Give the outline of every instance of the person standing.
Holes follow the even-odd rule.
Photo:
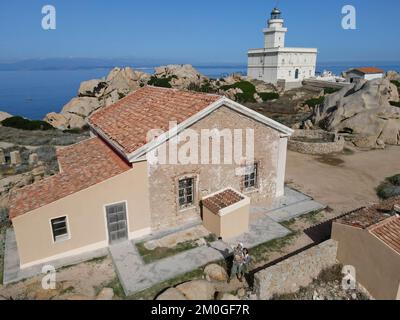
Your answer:
[[[243,252],[243,259],[242,264],[240,269],[240,273],[241,277],[246,276],[246,275],[249,271],[251,262],[251,257],[249,254],[249,250],[246,248],[244,248],[242,252]]]
[[[243,246],[240,242],[234,249],[233,254],[233,262],[232,266],[231,273],[228,284],[235,275],[239,280],[240,281],[242,281],[241,274],[241,270],[243,265],[244,259],[243,250]]]

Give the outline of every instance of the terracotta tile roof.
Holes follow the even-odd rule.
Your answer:
[[[367,207],[359,209],[341,217],[342,218],[337,219],[336,222],[347,225],[363,229],[366,229],[379,223],[393,216],[394,212],[393,208],[395,204],[400,204],[400,197],[393,197],[380,203]]]
[[[378,225],[370,229],[370,232],[398,253],[400,254],[400,216],[396,216],[386,220]]]
[[[210,197],[203,200],[202,204],[214,213],[218,214],[220,210],[228,207],[239,202],[244,199],[244,197],[238,193],[231,189],[227,189]]]
[[[61,167],[61,172],[58,174],[23,188],[12,192],[10,198],[10,209],[9,214],[11,219],[28,212],[41,207],[79,191],[87,188],[129,170],[131,167],[124,161],[110,148],[100,138],[92,138],[71,146],[62,149],[57,152],[58,159]]]
[[[365,74],[369,74],[384,73],[384,70],[378,68],[372,67],[364,67],[360,68],[357,68],[352,70],[356,70],[361,72]]]
[[[207,107],[221,98],[221,96],[162,88],[148,86],[138,90],[111,106],[100,110],[90,117],[89,123],[99,129],[110,139],[121,147],[125,153],[129,154],[146,144],[147,133],[153,129],[160,129],[165,132],[169,130],[169,121],[175,121],[179,124]]]

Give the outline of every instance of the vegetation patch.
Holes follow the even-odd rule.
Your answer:
[[[199,245],[196,240],[191,240],[179,243],[174,247],[170,248],[166,247],[157,247],[153,250],[150,250],[145,247],[145,242],[137,243],[136,246],[140,255],[145,263],[148,264],[158,260],[173,256],[182,252],[190,250],[199,247]],[[217,236],[211,234],[203,239],[208,243],[216,242]]]
[[[384,182],[383,182],[377,187],[376,191],[378,196],[382,199],[386,199],[397,196],[400,196],[400,174],[390,177],[386,178]]]
[[[313,211],[311,212],[306,214],[299,217],[300,219],[307,222],[311,224],[316,224],[320,222],[320,219],[321,213],[325,210],[321,209],[323,210],[319,210]]]
[[[239,89],[243,91],[243,93],[239,93],[235,95],[236,100],[240,103],[244,103],[251,102],[253,103],[257,101],[255,101],[254,94],[257,93],[256,88],[253,84],[247,81],[240,81],[230,85],[225,85],[220,88],[225,91],[232,89]]]
[[[283,253],[284,248],[292,243],[296,239],[299,234],[299,232],[294,232],[282,238],[275,239],[259,245],[251,249],[250,250],[250,254],[253,258],[255,263],[260,262],[264,260],[269,256],[267,255],[274,252]]]
[[[307,105],[312,108],[318,105],[321,105],[324,101],[325,97],[321,96],[323,97],[315,98],[313,98],[309,99],[304,102],[304,105]]]
[[[400,88],[400,81],[394,80],[392,80],[391,83],[395,85],[399,88]]]
[[[275,100],[279,98],[281,96],[278,93],[274,92],[260,92],[262,93],[258,93],[258,94],[264,102],[272,100]]]
[[[327,87],[325,88],[324,89],[324,93],[325,95],[330,94],[336,93],[337,92],[341,90],[338,88],[333,88]]]
[[[399,102],[391,101],[390,100],[390,104],[393,106],[398,107],[400,108],[400,100]]]
[[[54,130],[54,127],[52,126],[48,123],[44,121],[38,120],[31,120],[24,118],[20,116],[13,116],[2,121],[1,124],[6,127],[9,127],[19,129],[32,131],[39,130],[45,131],[48,130]]]
[[[0,126],[0,141],[11,143],[19,145],[32,146],[39,146],[43,145],[58,146],[65,146],[73,144],[89,138],[89,131],[83,131],[79,130],[73,131],[68,131],[64,132],[60,130],[32,131],[17,129],[9,127]]]
[[[205,93],[216,93],[218,90],[213,87],[210,81],[206,81],[201,84],[201,85],[194,83],[193,82],[189,84],[188,89],[190,91],[200,92]]]
[[[172,86],[170,82],[174,77],[174,76],[169,77],[165,77],[159,78],[155,76],[152,76],[149,81],[148,84],[149,85],[157,87],[172,88]]]

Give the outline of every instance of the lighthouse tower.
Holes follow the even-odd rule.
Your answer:
[[[250,49],[248,52],[248,78],[255,79],[281,86],[287,89],[293,88],[301,86],[304,79],[311,78],[315,76],[318,49],[314,48],[299,48],[285,47],[285,37],[288,30],[284,25],[284,21],[282,17],[282,13],[278,8],[274,8],[268,21],[267,26],[263,31],[264,35],[264,47],[260,49]]]
[[[288,29],[284,27],[284,21],[282,18],[282,13],[278,8],[274,8],[271,13],[271,19],[268,20],[268,27],[263,30],[265,37],[265,43],[264,48],[283,48],[285,45],[285,36],[288,30]]]

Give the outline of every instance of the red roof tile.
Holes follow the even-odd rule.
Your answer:
[[[347,225],[363,229],[366,229],[372,226],[376,225],[381,222],[393,215],[393,209],[395,204],[400,204],[400,197],[393,197],[376,204],[366,207],[357,210],[343,216],[336,220],[336,222]]]
[[[384,73],[384,70],[378,68],[372,67],[364,67],[360,68],[357,68],[353,70],[357,70],[365,74],[369,74]]]
[[[203,205],[213,212],[213,213],[218,214],[220,210],[231,206],[245,199],[244,197],[233,190],[231,189],[227,189],[210,197],[205,199],[202,201]]]
[[[111,106],[100,110],[91,116],[89,122],[93,126],[101,130],[109,139],[118,144],[125,153],[131,153],[145,145],[148,132],[153,129],[160,129],[165,132],[169,130],[169,121],[176,121],[178,124],[186,120],[207,107],[221,98],[221,96],[170,89],[147,86],[138,90]]]
[[[370,232],[398,253],[400,254],[400,217],[396,216],[386,220],[370,229]]]
[[[10,210],[9,214],[11,219],[28,212],[41,207],[113,177],[132,168],[123,160],[99,138],[92,138],[71,146],[61,149],[57,153],[61,169],[61,173],[15,191],[11,193],[10,200]]]

